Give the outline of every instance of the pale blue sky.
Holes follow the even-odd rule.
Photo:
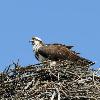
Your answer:
[[[68,45],[72,45],[76,46],[73,49],[81,53],[81,57],[82,56],[91,60],[96,61],[96,65],[93,66],[96,67],[100,67],[100,16],[100,0],[0,0],[0,70],[4,70],[4,68],[8,65],[12,63],[12,60],[17,61],[17,59],[20,59],[20,64],[25,65],[33,64],[39,62],[34,58],[34,54],[33,54],[31,45],[28,41],[30,40],[33,35],[37,36],[41,38],[47,43],[52,43],[56,42],[61,43]]]

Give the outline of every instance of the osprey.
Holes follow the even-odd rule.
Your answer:
[[[73,46],[68,46],[61,44],[45,44],[40,38],[36,37],[32,37],[32,40],[29,41],[32,43],[33,47],[33,51],[35,52],[35,56],[37,59],[38,60],[41,62],[48,61],[46,60],[55,61],[61,61],[66,60],[74,62],[76,65],[81,66],[89,66],[94,64],[95,63],[89,60],[79,56],[79,53],[75,53],[77,52],[71,50]]]

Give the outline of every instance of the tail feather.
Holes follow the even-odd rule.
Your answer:
[[[81,57],[77,60],[76,64],[79,66],[91,66],[95,64],[95,62],[93,62],[87,59]]]

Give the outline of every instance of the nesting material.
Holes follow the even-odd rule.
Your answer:
[[[4,72],[0,73],[0,100],[100,100],[100,76],[96,75],[94,71],[90,70],[90,66],[78,66],[75,64],[69,61],[60,61],[56,62],[56,64],[52,66],[51,61],[49,61],[42,63],[38,64],[25,66],[20,66],[17,62],[17,64],[14,63],[7,68],[6,68]]]

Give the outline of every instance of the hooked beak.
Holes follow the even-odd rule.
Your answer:
[[[29,40],[29,42],[33,42],[33,40]]]
[[[31,42],[34,46],[34,41],[33,40],[29,40],[29,44]]]

